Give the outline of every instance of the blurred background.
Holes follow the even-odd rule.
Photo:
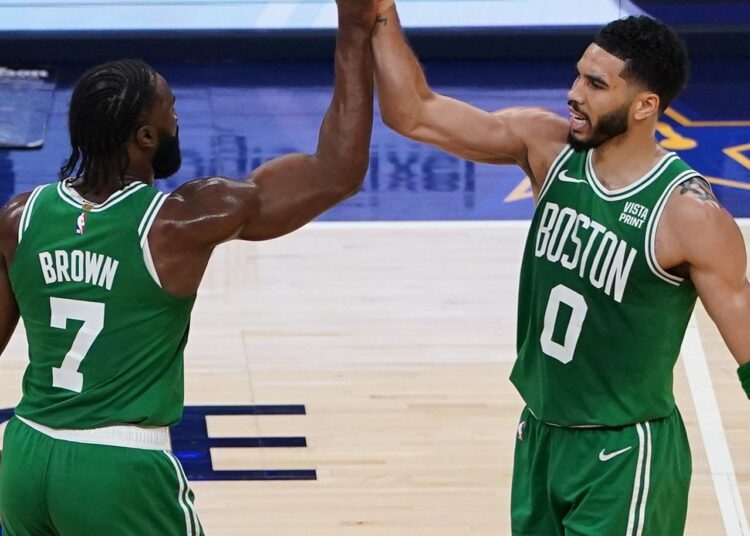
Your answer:
[[[214,174],[240,178],[269,158],[292,150],[311,151],[315,146],[318,126],[330,97],[336,10],[334,0],[164,0],[0,0],[0,148],[0,201],[54,178],[68,150],[65,116],[71,88],[85,68],[110,59],[133,56],[151,62],[168,79],[178,97],[185,165],[178,175],[159,186],[169,191],[188,179]],[[738,216],[748,215],[750,180],[750,107],[747,97],[750,86],[750,1],[490,0],[398,0],[402,21],[435,89],[490,110],[517,105],[542,105],[565,114],[566,92],[573,78],[573,65],[598,29],[611,19],[645,13],[673,25],[687,41],[694,64],[691,85],[664,117],[659,130],[660,140],[711,179],[721,200]],[[376,120],[371,170],[362,193],[322,217],[340,220],[450,220],[527,219],[534,210],[525,176],[516,168],[476,165],[397,137]]]

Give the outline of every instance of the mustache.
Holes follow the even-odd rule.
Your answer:
[[[567,103],[569,107],[573,109],[576,113],[583,116],[587,119],[588,119],[588,115],[583,112],[580,108],[579,104],[576,101],[570,100]]]

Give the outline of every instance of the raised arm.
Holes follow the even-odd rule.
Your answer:
[[[238,237],[250,240],[262,240],[276,237],[293,231],[334,205],[358,192],[368,168],[373,115],[373,84],[372,80],[373,62],[371,48],[368,42],[374,23],[375,14],[371,0],[338,0],[339,24],[335,56],[335,85],[331,104],[322,123],[316,152],[312,155],[294,154],[272,161],[257,169],[248,180],[257,191],[257,215],[244,226]]]
[[[214,226],[203,226],[202,234],[208,243],[217,243],[233,238],[260,240],[275,238],[297,229],[324,211],[358,191],[368,168],[373,107],[372,57],[369,39],[375,16],[370,0],[338,0],[339,24],[335,56],[335,84],[332,101],[321,125],[317,149],[314,154],[290,154],[268,162],[253,172],[244,184],[220,179],[193,182],[178,190],[175,197],[184,199],[185,204],[200,203],[196,210],[198,217],[219,216]]]
[[[193,181],[176,190],[165,203],[149,235],[149,241],[157,270],[166,288],[176,294],[187,294],[197,288],[211,252],[216,245],[232,239],[265,240],[281,236],[297,229],[336,204],[357,193],[367,172],[373,113],[373,65],[370,37],[375,21],[375,10],[372,0],[338,0],[339,21],[335,57],[335,84],[332,100],[321,126],[317,149],[314,154],[290,154],[271,161],[258,168],[244,182],[218,178]]]
[[[379,14],[373,37],[376,85],[382,118],[387,126],[409,138],[432,145],[465,159],[497,164],[519,164],[532,174],[532,180],[541,181],[539,168],[529,156],[529,150],[556,153],[565,142],[568,130],[567,122],[561,117],[547,110],[527,107],[507,109],[492,113],[435,92],[430,88],[420,64],[404,37],[395,4]]]

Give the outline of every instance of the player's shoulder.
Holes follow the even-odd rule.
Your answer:
[[[569,131],[569,124],[567,120],[552,110],[542,107],[532,107],[526,106],[508,108],[495,112],[496,116],[502,120],[517,136],[523,140],[528,152],[532,154],[545,155],[543,159],[554,158],[563,148],[567,143]]]
[[[167,202],[171,201],[175,204],[185,203],[189,204],[200,203],[219,204],[225,202],[231,202],[232,198],[240,193],[245,193],[254,190],[254,185],[249,182],[231,179],[220,176],[210,176],[189,181],[185,183],[171,193],[168,197]]]
[[[673,234],[692,241],[699,236],[716,236],[717,233],[732,232],[736,229],[736,224],[732,216],[721,204],[715,195],[708,181],[703,177],[697,174],[679,183],[671,193],[665,209],[663,218],[670,227]]]
[[[24,192],[13,198],[0,208],[0,236],[3,240],[7,238],[11,238],[15,239],[17,236],[18,228],[24,209],[33,192]]]
[[[13,258],[18,242],[18,231],[25,206],[33,192],[26,192],[16,196],[0,208],[0,252],[8,263]]]
[[[543,107],[527,107],[508,108],[495,112],[496,116],[504,122],[518,140],[522,140],[524,151],[523,157],[517,162],[528,172],[535,189],[541,187],[551,165],[567,144],[569,129],[568,121],[553,111]]]
[[[255,199],[255,187],[251,182],[231,179],[218,176],[213,176],[188,181],[168,195],[156,220],[157,226],[162,228],[169,227],[176,229],[206,225],[246,208]]]

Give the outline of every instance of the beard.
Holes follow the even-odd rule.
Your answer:
[[[575,151],[586,151],[597,148],[606,142],[626,132],[628,128],[629,107],[627,105],[602,117],[596,125],[589,137],[585,139],[578,139],[571,130],[568,134],[568,142]]]
[[[177,173],[181,166],[181,153],[179,139],[179,126],[174,136],[163,134],[159,134],[159,145],[153,159],[152,164],[155,179],[165,179]]]

